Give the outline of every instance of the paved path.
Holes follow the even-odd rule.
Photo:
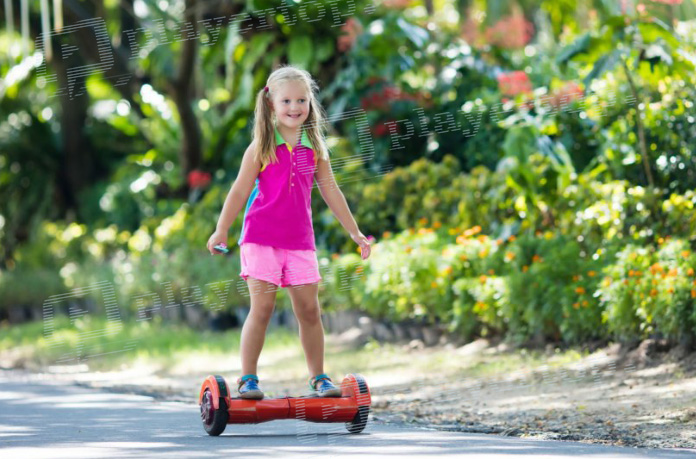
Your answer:
[[[419,458],[440,456],[491,459],[528,457],[541,458],[696,458],[696,451],[622,448],[579,443],[544,441],[492,435],[457,433],[399,427],[370,423],[361,435],[349,435],[342,424],[322,424],[285,420],[253,425],[229,425],[221,437],[210,437],[205,433],[200,422],[198,406],[192,404],[157,401],[145,396],[112,393],[71,385],[64,382],[31,378],[11,372],[0,371],[0,458],[31,458],[158,457],[239,457],[248,453],[258,457],[299,458],[326,457],[337,458],[362,456],[366,457]]]

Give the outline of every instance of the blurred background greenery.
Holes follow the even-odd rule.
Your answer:
[[[373,255],[365,262],[317,192],[312,203],[321,272],[320,299],[324,310],[357,309],[389,323],[407,320],[439,325],[464,338],[499,336],[515,341],[580,343],[595,339],[665,338],[691,345],[696,331],[695,172],[696,5],[693,0],[391,0],[343,2],[156,0],[27,1],[4,3],[0,35],[0,320],[6,337],[23,322],[29,334],[53,307],[43,308],[49,298],[66,295],[54,308],[72,319],[60,326],[76,326],[91,316],[129,324],[154,317],[182,326],[207,328],[210,316],[249,305],[245,283],[239,279],[238,241],[241,214],[230,229],[231,257],[209,257],[206,246],[250,139],[254,96],[275,66],[289,63],[309,70],[321,86],[320,100],[332,117],[361,112],[329,126],[329,140],[336,177],[363,233],[374,238]],[[103,289],[85,288],[108,284],[117,297],[118,313],[110,312]],[[370,127],[367,144],[360,122]],[[281,289],[279,307],[289,305]],[[51,30],[50,50],[43,38]]]

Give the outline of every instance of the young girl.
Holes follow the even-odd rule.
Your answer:
[[[334,178],[322,129],[325,122],[325,112],[316,99],[317,85],[308,72],[291,66],[284,66],[271,73],[264,88],[258,92],[256,101],[253,140],[244,154],[238,176],[227,196],[215,231],[208,240],[207,249],[215,255],[214,245],[226,243],[229,229],[246,202],[246,206],[240,238],[241,277],[247,282],[250,292],[251,310],[242,328],[241,341],[242,375],[237,381],[241,398],[262,399],[263,393],[258,386],[257,363],[264,342],[266,329],[273,310],[278,286],[288,288],[310,375],[309,387],[317,396],[340,397],[341,391],[323,371],[324,333],[318,296],[319,272],[312,221],[311,194],[315,177],[322,197],[350,236],[360,246],[363,261],[370,256],[370,243],[360,231]]]

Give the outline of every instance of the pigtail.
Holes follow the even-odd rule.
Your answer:
[[[256,104],[254,114],[254,125],[253,138],[255,142],[255,158],[261,163],[262,167],[272,162],[276,162],[275,148],[276,148],[275,142],[273,118],[272,110],[270,104],[270,91],[267,85],[266,87],[258,91],[256,99]]]

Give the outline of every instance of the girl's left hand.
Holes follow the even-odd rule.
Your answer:
[[[369,257],[371,249],[370,244],[370,240],[366,237],[360,232],[350,235],[353,240],[360,246],[361,250],[361,256],[364,261]]]

